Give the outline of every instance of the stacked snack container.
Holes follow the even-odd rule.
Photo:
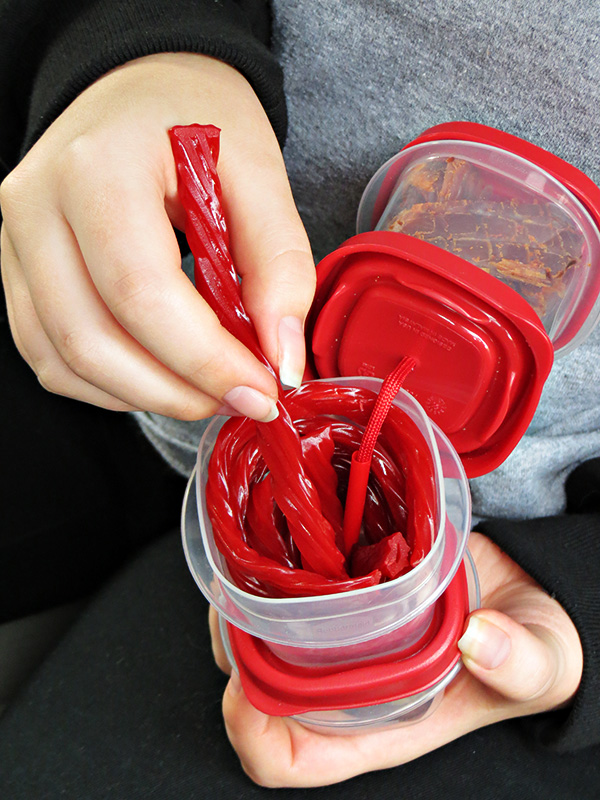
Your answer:
[[[214,542],[205,497],[207,466],[221,422],[212,421],[201,442],[195,474],[189,484],[182,516],[183,541],[189,567],[198,585],[219,614],[225,646],[250,701],[268,714],[292,716],[315,729],[338,733],[364,731],[423,719],[441,700],[445,688],[460,670],[459,640],[468,613],[479,604],[477,575],[466,548],[470,525],[469,478],[490,472],[508,457],[530,423],[555,357],[568,353],[589,334],[600,316],[600,191],[585,175],[555,156],[518,138],[472,123],[451,123],[428,130],[379,169],[366,188],[358,212],[358,233],[319,263],[316,295],[307,326],[309,378],[377,390],[381,380],[407,355],[418,362],[394,402],[420,429],[436,466],[437,518],[433,546],[422,562],[405,575],[377,586],[326,596],[291,598],[258,597],[236,587]]]

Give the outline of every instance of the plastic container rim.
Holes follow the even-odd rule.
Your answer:
[[[385,587],[395,588],[395,582],[391,581],[385,584],[354,591],[325,595],[316,595],[298,598],[261,598],[241,590],[225,577],[207,551],[206,533],[198,517],[198,507],[193,516],[201,537],[204,554],[216,580],[224,584],[222,590],[239,611],[260,620],[282,624],[286,621],[296,624],[352,616],[392,606],[418,592],[424,584],[431,580],[433,572],[425,573],[423,580],[400,598],[386,599]],[[455,528],[457,549],[445,571],[440,573],[443,577],[432,592],[409,613],[396,622],[403,625],[408,623],[438,599],[454,575],[463,557],[470,529],[471,511],[469,499],[468,484],[462,463],[443,432],[428,419],[435,438],[444,442],[457,474],[453,473],[452,478],[457,481],[463,515],[462,526]],[[182,534],[184,551],[188,565],[196,583],[206,597],[232,624],[240,626],[240,620],[229,616],[225,608],[214,602],[215,596],[195,568],[187,542],[187,527],[185,518],[192,486],[197,494],[198,488],[198,477],[196,468],[188,484],[182,510]],[[320,616],[313,614],[306,617],[273,617],[259,611],[260,607],[266,610],[285,603],[294,607],[310,602],[318,607],[327,604],[329,613]],[[364,608],[335,611],[335,600],[340,597],[343,604],[348,595],[370,593],[376,590],[380,596],[379,603]],[[374,635],[381,635],[400,626],[393,623]],[[313,647],[330,647],[329,643],[312,642],[305,645]],[[443,536],[438,536],[435,544],[440,547]],[[284,644],[289,644],[288,638],[280,640]],[[438,555],[441,560],[444,554],[442,549]],[[356,641],[364,641],[363,635]],[[239,598],[236,603],[231,596]],[[279,636],[272,639],[279,642]],[[438,488],[441,493],[441,484]]]

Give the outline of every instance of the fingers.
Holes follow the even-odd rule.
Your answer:
[[[582,647],[576,627],[560,604],[546,593],[539,584],[487,537],[473,532],[469,539],[469,548],[475,559],[482,592],[482,608],[471,615],[465,634],[459,642],[465,666],[482,687],[488,687],[492,692],[484,704],[492,713],[492,720],[547,710],[568,702],[578,688],[583,666]]]
[[[209,625],[211,637],[212,650],[215,661],[219,668],[228,675],[233,671],[229,662],[223,642],[220,631],[218,614],[212,605],[209,608]]]
[[[459,642],[464,664],[471,674],[488,687],[509,700],[520,704],[519,714],[550,709],[569,701],[577,690],[582,671],[581,646],[574,639],[570,621],[560,606],[555,610],[549,607],[556,602],[537,589],[536,594],[528,593],[530,605],[527,615],[542,620],[544,624],[522,624],[514,618],[519,615],[515,608],[512,617],[491,608],[477,611],[470,617],[467,629]]]
[[[67,225],[59,221],[47,220],[43,227],[45,246],[41,246],[33,235],[24,245],[18,259],[15,250],[3,255],[3,269],[7,270],[12,284],[19,286],[19,304],[15,306],[15,318],[20,340],[30,356],[30,364],[45,387],[57,393],[103,404],[94,388],[130,407],[143,408],[165,414],[190,418],[199,418],[213,412],[218,403],[188,384],[161,364],[119,325],[99,296],[91,280],[72,232]],[[29,266],[26,274],[21,266],[23,260]]]
[[[223,698],[223,710],[227,732],[246,772],[257,784],[270,787],[321,786],[344,780],[364,772],[388,768],[410,761],[478,728],[512,717],[528,715],[555,708],[569,701],[577,689],[582,671],[582,652],[577,631],[564,609],[515,563],[486,537],[473,533],[469,546],[475,556],[486,608],[474,612],[460,643],[465,667],[446,689],[440,705],[431,716],[409,726],[393,726],[367,733],[340,736],[318,733],[291,719],[266,716],[250,704],[234,672]]]
[[[106,409],[118,411],[138,411],[137,407],[107,393],[81,379],[68,368],[44,332],[31,301],[26,281],[8,237],[3,228],[1,237],[2,267],[8,317],[12,335],[16,346],[21,355],[36,374],[41,384],[47,391],[83,401]]]
[[[303,755],[303,741],[308,745],[307,755],[317,756],[318,749],[313,746],[315,739],[322,740],[326,737],[306,731],[295,721],[279,717],[270,717],[255,709],[245,696],[238,675],[233,671],[223,698],[223,714],[228,737],[238,756],[244,770],[255,783],[266,787],[303,786],[307,787],[321,785],[340,779],[336,777],[329,780],[320,763],[307,764]],[[329,758],[335,755],[328,747],[327,771],[339,773],[339,766]],[[327,744],[336,744],[334,739]]]
[[[273,410],[278,388],[272,376],[249,351],[220,325],[216,317],[181,270],[179,252],[173,231],[162,204],[162,198],[152,180],[145,174],[130,169],[115,195],[113,185],[95,184],[93,190],[95,213],[88,203],[79,201],[78,194],[68,189],[63,199],[64,210],[72,226],[90,275],[100,295],[119,323],[156,359],[193,386],[221,402],[228,402],[235,407],[237,396],[225,399],[229,392],[240,387],[248,387],[264,396],[264,409],[257,418],[268,417]]]
[[[546,630],[530,630],[495,610],[487,609],[472,616],[478,624],[494,625],[502,632],[483,633],[473,629],[461,639],[466,669],[448,688],[440,706],[431,717],[411,726],[399,726],[362,734],[338,736],[317,733],[288,718],[270,717],[255,709],[244,694],[238,675],[233,671],[223,699],[223,712],[227,733],[245,771],[254,782],[266,787],[322,786],[348,779],[364,772],[389,768],[412,760],[478,728],[511,717],[534,713],[554,707],[568,699],[576,689],[577,673],[564,650],[565,643]],[[508,648],[505,637],[511,642]]]
[[[303,325],[314,291],[314,267],[307,238],[293,203],[280,150],[267,118],[252,89],[237,71],[210,58],[182,54],[142,59],[111,73],[88,89],[56,121],[2,186],[2,211],[16,252],[6,280],[12,281],[20,266],[18,281],[27,283],[12,311],[13,329],[19,328],[21,351],[42,350],[45,373],[52,373],[53,390],[117,407],[138,407],[181,419],[201,419],[223,406],[262,421],[276,417],[277,380],[253,355],[223,328],[180,269],[180,255],[169,219],[181,225],[183,217],[177,200],[175,169],[166,131],[174,122],[208,117],[223,130],[222,156],[219,167],[234,256],[243,281],[244,301],[257,329],[263,350],[286,384],[299,385],[305,365]]]
[[[308,729],[293,719],[282,717],[270,717],[257,710],[249,701],[244,692],[238,675],[234,670],[223,697],[223,712],[228,738],[239,756],[243,769],[254,782],[266,787],[312,787],[333,784],[366,772],[386,769],[412,760],[458,737],[477,727],[475,703],[466,691],[455,692],[455,698],[431,717],[417,724],[406,726],[392,726],[366,733],[337,735]]]
[[[33,215],[9,213],[9,218],[19,217],[19,224],[12,224],[18,246],[7,253],[6,282],[16,281],[27,286],[17,293],[23,299],[27,294],[31,308],[21,317],[24,301],[14,308],[13,318],[19,322],[21,349],[31,351],[33,338],[44,347],[32,368],[52,377],[43,383],[53,391],[112,408],[141,408],[180,419],[198,419],[214,413],[222,405],[257,419],[272,419],[275,413],[276,384],[272,376],[235,338],[225,331],[180,268],[180,258],[174,234],[155,190],[148,179],[123,180],[115,196],[114,186],[86,190],[78,200],[69,188],[61,199],[73,226],[68,225],[65,218],[42,207]],[[68,185],[81,187],[82,181]]]
[[[264,743],[266,730],[275,721],[281,721],[267,716],[256,710],[245,697],[238,674],[233,671],[223,697],[222,708],[227,735],[240,760],[243,769],[254,782],[264,786],[275,786],[279,784],[267,775],[263,765],[266,761]],[[277,758],[277,763],[281,757],[281,746]],[[275,766],[279,770],[279,762]]]
[[[305,352],[303,325],[314,295],[315,283],[315,269],[308,238],[294,203],[282,158],[271,128],[261,133],[261,149],[243,158],[236,157],[233,171],[225,139],[220,164],[226,209],[231,232],[232,251],[237,270],[243,278],[242,284],[244,304],[255,324],[263,350],[272,364],[279,369],[280,380],[284,385],[299,386],[304,372]]]

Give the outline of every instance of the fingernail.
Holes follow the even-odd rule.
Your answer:
[[[227,688],[229,692],[232,696],[238,695],[242,688],[241,683],[239,676],[235,670],[232,670]]]
[[[279,375],[281,384],[297,388],[301,385],[304,370],[305,356],[305,342],[302,322],[298,317],[287,316],[281,319],[278,330],[279,352]]]
[[[215,415],[219,415],[232,417],[236,417],[243,416],[239,411],[228,405],[224,404],[217,409],[214,413]]]
[[[275,401],[257,390],[247,386],[239,386],[232,389],[224,395],[223,399],[226,405],[231,406],[234,410],[243,415],[254,419],[258,421],[269,422],[275,419],[279,413]]]
[[[471,616],[466,631],[458,642],[458,646],[463,655],[485,669],[494,669],[502,665],[508,658],[511,648],[511,642],[509,636],[497,626],[476,616]]]

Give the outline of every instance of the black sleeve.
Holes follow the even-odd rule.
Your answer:
[[[270,35],[270,10],[268,0],[56,0],[0,0],[0,179],[14,167],[22,155],[80,92],[108,71],[132,59],[159,52],[187,51],[210,55],[233,65],[249,80],[266,110],[280,142],[285,138],[286,115],[281,72],[268,47]]]
[[[582,681],[573,705],[568,709],[526,718],[523,723],[539,742],[561,752],[569,752],[600,743],[600,457],[581,464],[570,476],[566,485],[568,502],[566,514],[557,517],[518,521],[490,520],[480,524],[477,529],[487,535],[561,603],[577,627],[583,645],[584,661]]]

